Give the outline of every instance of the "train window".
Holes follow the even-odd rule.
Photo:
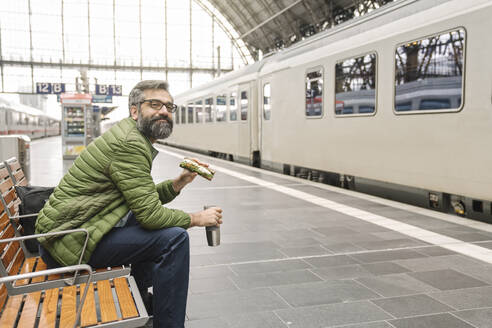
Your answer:
[[[241,94],[240,108],[241,116],[241,120],[243,121],[247,120],[248,112],[248,95],[247,91],[242,91]]]
[[[318,117],[322,115],[323,103],[323,73],[322,69],[316,69],[318,70],[311,71],[306,74],[305,86],[306,96],[306,106],[305,110],[308,117]]]
[[[204,118],[205,122],[212,122],[212,114],[213,98],[207,98],[205,99],[204,114]]]
[[[232,121],[236,121],[237,119],[237,104],[236,99],[237,95],[236,92],[232,92],[229,97],[229,120]]]
[[[271,100],[271,96],[270,83],[265,83],[263,87],[263,114],[264,120],[270,120],[271,116],[271,103],[270,105]]]
[[[171,114],[175,117],[173,117],[173,121],[177,124],[180,124],[180,111],[178,110],[173,114]]]
[[[397,47],[395,54],[395,109],[397,113],[405,112],[415,113],[421,111],[458,111],[462,106],[463,76],[464,64],[465,32],[462,28],[403,44]]]
[[[203,121],[202,103],[202,101],[200,100],[195,102],[195,121],[198,123],[202,123]]]
[[[193,123],[194,121],[194,112],[193,114],[194,110],[193,105],[194,104],[190,103],[187,105],[188,117],[188,123]]]
[[[370,53],[362,56],[346,59],[337,63],[335,67],[335,91],[336,95],[335,110],[335,115],[356,115],[354,114],[370,115],[375,112],[376,98],[376,68],[377,60],[376,53]]]
[[[185,106],[181,106],[181,116],[180,114],[181,120],[181,124],[185,124],[186,122],[186,108]]]
[[[217,123],[218,122],[224,122],[226,121],[227,103],[226,94],[221,94],[223,95],[217,95],[216,98],[216,111],[215,115]]]

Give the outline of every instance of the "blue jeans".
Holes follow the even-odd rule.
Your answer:
[[[131,264],[131,274],[135,279],[141,294],[153,285],[153,328],[168,328],[183,328],[185,319],[189,278],[189,239],[187,231],[183,228],[175,227],[157,230],[147,230],[141,227],[133,214],[131,214],[125,226],[113,229],[103,237],[92,254],[88,264],[95,268],[100,268]],[[40,248],[40,254],[50,268],[56,263],[45,249]]]

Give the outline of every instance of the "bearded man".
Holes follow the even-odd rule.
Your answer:
[[[39,237],[41,256],[49,268],[77,264],[82,254],[82,262],[98,268],[131,264],[131,274],[135,279],[149,312],[153,314],[153,327],[184,327],[189,277],[189,239],[186,229],[193,226],[210,226],[222,224],[222,210],[217,207],[191,214],[175,209],[171,209],[161,206],[174,199],[187,184],[193,181],[197,174],[184,170],[177,178],[155,184],[151,176],[152,162],[158,152],[152,145],[158,139],[168,138],[173,128],[172,114],[177,108],[169,92],[167,82],[156,80],[140,81],[130,92],[129,105],[130,117],[122,120],[86,147],[60,182],[39,215],[36,224],[36,233],[45,233],[85,227],[89,232],[89,241],[83,254],[85,234],[74,233],[57,238]],[[155,298],[147,292],[152,285]]]

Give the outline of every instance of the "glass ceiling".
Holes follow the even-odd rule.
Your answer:
[[[36,93],[36,82],[66,83],[66,92],[75,91],[75,82],[81,71],[86,69],[91,92],[96,84],[115,84],[123,86],[123,95],[127,95],[133,86],[141,79],[167,79],[170,83],[171,93],[176,94],[210,80],[219,74],[219,65],[222,73],[252,62],[250,54],[228,22],[205,0],[17,0],[13,1],[0,1],[0,49],[1,71],[0,92],[13,93]]]

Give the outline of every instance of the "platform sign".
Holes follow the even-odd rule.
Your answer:
[[[66,89],[65,88],[65,83],[52,83],[52,90],[53,94],[58,94],[65,93]]]
[[[57,83],[41,82],[37,82],[36,85],[36,93],[39,94],[60,94],[65,92],[65,83]]]
[[[51,83],[39,82],[37,82],[36,85],[36,93],[39,94],[51,94],[52,92],[52,87]]]
[[[120,85],[112,85],[96,84],[95,94],[98,95],[102,95],[121,96],[122,94],[122,86]]]
[[[92,96],[92,102],[95,103],[112,103],[112,95],[97,95],[97,94]]]

